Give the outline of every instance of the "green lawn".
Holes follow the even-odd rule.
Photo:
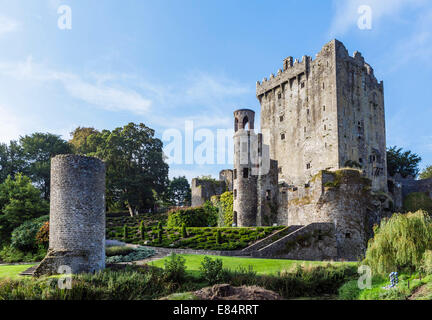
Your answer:
[[[250,265],[259,274],[274,274],[278,272],[291,269],[295,264],[300,264],[326,265],[330,262],[306,261],[289,260],[271,259],[243,258],[235,257],[213,256],[208,256],[214,260],[215,258],[222,259],[224,268],[234,270],[240,267],[248,268]],[[182,255],[186,260],[187,271],[193,274],[198,274],[201,263],[203,261],[204,255]],[[164,262],[167,257],[162,259],[154,261],[151,264],[157,267],[164,267]],[[355,262],[343,262],[346,264],[355,264]],[[342,264],[342,262],[332,262],[332,264]]]
[[[5,278],[18,278],[20,273],[24,271],[33,266],[35,265],[33,264],[24,264],[22,265],[16,265],[0,266],[0,279]]]

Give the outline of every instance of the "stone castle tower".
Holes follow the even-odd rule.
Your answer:
[[[366,63],[361,54],[357,52],[351,57],[342,43],[337,40],[333,40],[324,46],[314,59],[305,55],[300,62],[288,56],[283,62],[283,69],[279,70],[276,76],[272,74],[269,78],[257,83],[256,94],[261,106],[261,129],[270,148],[270,157],[278,161],[279,179],[289,185],[307,184],[311,178],[321,170],[338,169],[349,166],[357,166],[362,169],[365,176],[372,180],[372,188],[376,190],[387,191],[386,146],[383,82],[378,82],[370,65]]]

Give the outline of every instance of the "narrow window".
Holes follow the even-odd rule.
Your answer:
[[[271,190],[267,190],[266,193],[266,200],[269,200],[267,201],[271,200]]]
[[[324,104],[323,109],[323,111],[326,111],[326,106]]]
[[[307,171],[308,170],[311,169],[311,165],[309,162],[306,166]]]
[[[327,130],[327,126],[325,124],[324,126],[324,130]]]
[[[359,158],[359,163],[363,163],[363,159],[361,158]]]
[[[323,83],[322,86],[323,89],[325,89],[325,83]]]
[[[283,122],[284,118],[284,116],[280,116],[280,122]]]
[[[311,114],[310,113],[310,109],[307,109],[307,115]]]
[[[305,86],[305,82],[302,82],[301,84],[301,88],[304,88]]]
[[[345,236],[348,240],[349,239],[351,238],[351,234],[350,233],[346,233]]]
[[[249,176],[249,169],[247,168],[243,168],[243,178],[248,178]]]
[[[278,170],[279,174],[283,173],[282,172],[282,167],[279,167]]]
[[[237,169],[234,169],[234,179],[237,179]]]
[[[282,98],[282,94],[280,92],[278,95],[278,99],[281,99]]]
[[[234,192],[234,199],[238,198],[237,197],[237,189],[235,189]]]
[[[285,134],[281,134],[281,140],[285,140]]]

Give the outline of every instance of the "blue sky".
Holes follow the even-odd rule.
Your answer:
[[[126,0],[122,1],[56,0],[0,0],[0,121],[0,143],[37,131],[57,133],[69,140],[69,132],[78,126],[92,126],[98,129],[111,129],[132,122],[142,122],[155,129],[159,138],[168,129],[184,130],[185,120],[194,121],[194,127],[211,130],[231,128],[233,109],[249,107],[259,112],[259,104],[255,97],[255,82],[282,68],[282,58],[289,56],[300,58],[304,55],[314,56],[324,44],[334,38],[343,41],[350,53],[359,50],[373,67],[378,80],[384,80],[388,146],[396,145],[417,152],[423,159],[422,167],[432,163],[432,133],[430,128],[432,116],[432,3],[426,0],[360,0],[334,1],[180,0]],[[185,175],[189,178],[200,175],[217,175],[218,171],[231,165],[200,165],[196,164],[171,165],[170,176]],[[372,30],[360,30],[357,25],[359,15],[357,10],[360,5],[369,5],[372,9]],[[58,29],[58,7],[68,5],[72,11],[72,30]]]

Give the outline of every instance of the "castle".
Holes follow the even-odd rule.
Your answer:
[[[295,259],[346,259],[355,260],[363,255],[368,240],[373,234],[372,227],[383,218],[402,206],[404,184],[409,184],[411,189],[428,192],[432,198],[432,182],[405,181],[387,177],[386,156],[386,138],[383,82],[378,82],[371,67],[358,51],[351,56],[339,40],[333,40],[325,45],[314,59],[305,55],[300,62],[290,57],[283,60],[283,68],[256,84],[256,95],[261,107],[261,134],[254,131],[255,112],[247,108],[234,111],[234,169],[221,172],[218,190],[210,188],[197,178],[192,181],[192,205],[198,205],[227,189],[233,191],[234,205],[234,223],[240,227],[271,225],[296,226],[280,240],[260,251],[264,254]]]

